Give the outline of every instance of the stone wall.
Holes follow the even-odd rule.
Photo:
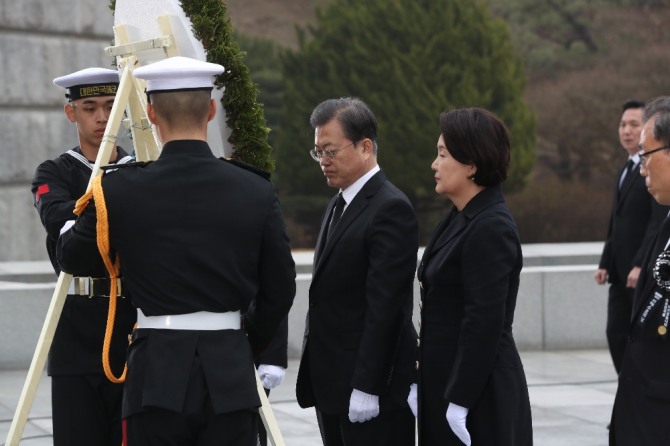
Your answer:
[[[35,169],[40,162],[52,158],[77,145],[76,129],[63,115],[64,89],[52,85],[53,78],[91,66],[111,67],[113,60],[104,54],[104,48],[113,41],[113,17],[106,0],[0,0],[0,143],[2,160],[0,167],[0,261],[46,259],[45,234],[33,205],[30,184]]]

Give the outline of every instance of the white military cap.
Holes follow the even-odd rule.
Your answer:
[[[143,66],[133,70],[133,75],[140,79],[145,79],[147,82],[147,93],[186,90],[213,89],[213,76],[223,73],[225,71],[223,66],[186,57],[176,56]]]
[[[82,98],[98,96],[114,96],[117,91],[119,83],[118,71],[104,68],[93,67],[84,69],[67,75],[55,78],[52,82],[56,85],[67,89],[66,97],[71,101]]]

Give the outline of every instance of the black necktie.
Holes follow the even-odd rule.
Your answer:
[[[341,192],[339,193],[337,198],[332,217],[328,230],[328,235],[330,235],[335,227],[339,221],[343,212],[346,202],[343,197]]]
[[[629,175],[630,175],[634,165],[635,165],[634,161],[631,159],[629,159],[622,174],[619,184],[619,189],[621,188],[624,182]]]

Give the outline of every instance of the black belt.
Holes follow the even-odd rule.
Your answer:
[[[77,277],[73,277],[69,292],[68,294],[89,297],[109,297],[110,295],[111,283],[109,278]],[[117,296],[121,297],[123,293],[123,283],[121,277],[117,279]]]

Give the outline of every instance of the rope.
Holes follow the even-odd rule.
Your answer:
[[[102,179],[102,175],[98,175],[91,181],[91,187],[87,191],[76,203],[74,213],[79,216],[88,204],[92,197],[96,204],[96,210],[97,224],[96,228],[98,249],[109,274],[110,283],[109,304],[108,314],[102,352],[102,358],[103,368],[106,376],[112,383],[124,383],[127,372],[127,363],[125,364],[121,376],[117,378],[112,372],[109,359],[110,348],[116,313],[117,291],[117,280],[120,274],[120,264],[118,254],[113,264],[110,258],[109,230],[107,209],[101,183]]]

